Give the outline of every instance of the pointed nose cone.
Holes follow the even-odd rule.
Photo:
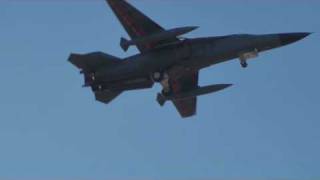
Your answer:
[[[298,41],[310,35],[312,33],[287,33],[285,34],[279,34],[279,36],[281,43],[282,46],[290,44]]]
[[[228,88],[234,85],[232,84],[222,84],[222,87],[223,89]]]

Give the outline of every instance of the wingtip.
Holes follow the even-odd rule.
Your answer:
[[[68,58],[67,60],[70,62],[72,62],[75,58],[77,55],[78,54],[72,53],[71,53]]]
[[[129,42],[126,38],[122,37],[120,41],[120,45],[124,52],[125,51],[126,52],[129,48],[129,43],[127,42]]]
[[[221,88],[222,86],[224,90],[225,89],[233,86],[233,84],[221,84]]]
[[[189,31],[193,31],[201,27],[197,26],[190,26],[188,27]]]

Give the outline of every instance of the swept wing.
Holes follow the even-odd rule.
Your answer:
[[[131,38],[132,39],[137,39],[143,37],[149,36],[153,34],[159,33],[165,30],[164,28],[163,28],[151,19],[124,0],[106,0],[117,17]],[[145,44],[138,44],[137,47],[142,53],[159,46],[170,43],[177,42],[180,40],[176,38],[172,38],[170,39],[169,39],[157,42],[149,42]]]

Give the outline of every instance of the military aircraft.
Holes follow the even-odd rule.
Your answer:
[[[124,0],[105,0],[109,5],[131,38],[131,41],[121,37],[120,46],[125,52],[132,46],[136,46],[141,53],[122,59],[118,58],[114,56],[100,52],[96,52],[87,54],[70,54],[69,61],[74,65],[79,68],[84,76],[84,87],[91,87],[97,101],[108,104],[119,95],[125,91],[151,88],[156,83],[160,83],[163,88],[162,92],[158,93],[157,98],[158,103],[162,106],[168,101],[172,101],[182,117],[184,118],[192,116],[196,114],[197,96],[203,95],[219,91],[228,88],[232,84],[219,84],[202,87],[198,85],[199,71],[204,68],[234,59],[239,59],[240,64],[244,68],[248,67],[247,60],[256,57],[262,52],[290,44],[302,39],[311,33],[289,33],[258,35],[241,34],[215,37],[192,38],[185,38],[181,36],[198,28],[194,26],[165,29]]]

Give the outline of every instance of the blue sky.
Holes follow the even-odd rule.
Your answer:
[[[130,179],[141,178],[145,179],[252,178],[272,178],[315,179],[320,178],[319,163],[320,139],[320,106],[319,61],[320,3],[316,1],[252,1],[248,0],[230,1],[162,1],[136,0],[132,3],[166,28],[194,25],[201,26],[187,37],[214,36],[239,33],[250,33],[257,34],[283,32],[315,32],[313,35],[295,44],[265,53],[258,58],[249,62],[249,69],[241,69],[238,61],[233,61],[215,66],[201,71],[201,85],[220,83],[234,83],[233,87],[225,91],[198,98],[198,115],[187,120],[182,120],[172,105],[168,104],[162,109],[155,101],[156,93],[162,89],[157,85],[153,89],[124,93],[109,106],[95,102],[90,90],[81,88],[83,79],[75,68],[66,61],[71,52],[84,53],[95,51],[103,51],[123,58],[138,52],[133,49],[124,54],[119,46],[120,37],[127,35],[103,0],[34,1],[2,0],[0,4],[0,79],[2,83],[0,97],[0,179]]]

